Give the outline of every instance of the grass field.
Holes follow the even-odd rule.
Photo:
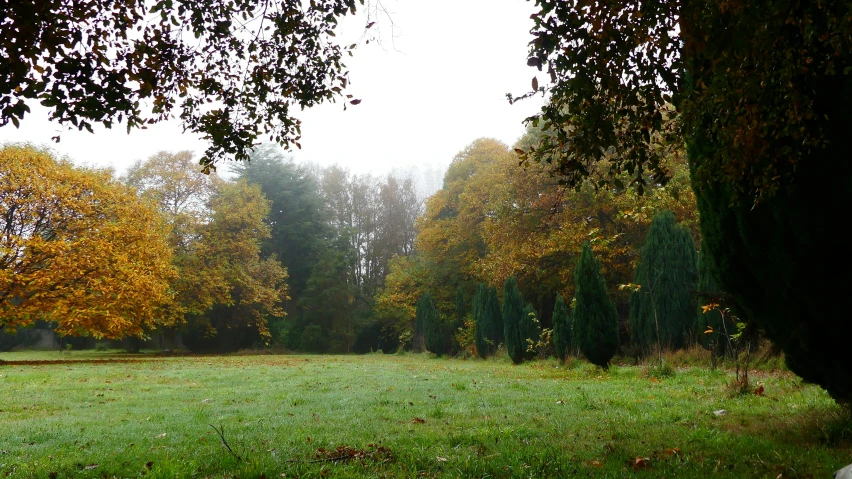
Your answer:
[[[698,368],[681,369],[665,379],[648,378],[642,367],[614,367],[605,372],[578,361],[566,366],[550,360],[514,366],[507,361],[434,359],[424,355],[159,357],[88,352],[52,353],[0,353],[0,412],[0,477],[42,477],[46,478],[175,477],[640,477],[825,477],[852,460],[852,424],[825,393],[785,372],[757,372],[752,378],[765,388],[764,395],[736,396],[729,390],[732,373]],[[60,360],[71,362],[30,364],[25,361]],[[232,454],[212,426],[220,428]]]

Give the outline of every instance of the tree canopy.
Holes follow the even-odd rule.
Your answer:
[[[140,336],[161,323],[160,308],[172,301],[169,283],[176,273],[171,264],[172,252],[167,241],[168,227],[153,205],[137,198],[134,191],[113,179],[110,172],[76,168],[66,161],[55,159],[49,152],[31,147],[14,145],[0,148],[0,319],[0,328],[14,329],[32,324],[36,320],[54,321],[61,335],[89,335],[99,338],[117,339],[129,336]]]
[[[339,99],[355,104],[359,103],[344,92],[349,78],[342,58],[356,46],[343,46],[334,41],[334,30],[341,17],[356,10],[357,0],[319,0],[308,3],[297,0],[218,0],[211,2],[159,0],[149,2],[130,0],[85,2],[47,1],[15,1],[3,6],[3,20],[0,24],[0,55],[5,59],[0,65],[0,125],[18,124],[29,110],[27,100],[34,100],[51,109],[51,119],[90,132],[95,123],[109,127],[124,121],[128,131],[177,116],[185,129],[199,134],[211,143],[201,161],[207,169],[223,158],[245,159],[264,136],[282,145],[299,144],[300,125],[292,110]]]

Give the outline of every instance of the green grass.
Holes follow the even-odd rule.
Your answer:
[[[316,356],[206,356],[162,358],[99,352],[0,353],[0,361],[67,360],[78,361],[55,364],[0,364],[0,477],[144,477],[479,477],[825,477],[852,460],[852,424],[824,392],[785,372],[755,372],[752,380],[764,386],[764,396],[731,394],[732,373],[698,368],[676,369],[672,377],[649,379],[643,366],[615,367],[606,372],[575,360],[568,367],[549,360],[513,366],[506,360],[448,360],[419,355]],[[340,445],[365,451],[362,459],[315,462]],[[234,455],[229,454],[211,425],[222,428]],[[86,360],[110,358],[128,361],[108,364]]]

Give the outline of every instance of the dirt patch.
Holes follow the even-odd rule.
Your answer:
[[[52,365],[75,364],[108,364],[131,363],[136,363],[156,361],[156,358],[125,358],[121,359],[71,359],[49,360],[14,360],[8,361],[4,360],[0,360],[0,366],[25,366]]]

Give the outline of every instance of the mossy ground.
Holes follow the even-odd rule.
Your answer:
[[[852,460],[852,421],[824,392],[783,371],[753,371],[752,383],[763,386],[763,394],[734,395],[729,387],[734,373],[697,367],[676,368],[673,375],[660,379],[649,376],[643,366],[612,366],[607,372],[582,362],[534,361],[516,367],[507,360],[450,360],[418,355],[313,356],[289,355],[159,357],[98,352],[0,353],[0,414],[0,476],[60,478],[159,477],[635,477],[825,477]],[[233,454],[229,453],[211,425],[222,429]],[[60,359],[74,362],[48,364],[11,362]],[[334,461],[337,447],[350,447],[340,453],[347,457]],[[89,362],[93,359],[117,359],[125,362]]]

